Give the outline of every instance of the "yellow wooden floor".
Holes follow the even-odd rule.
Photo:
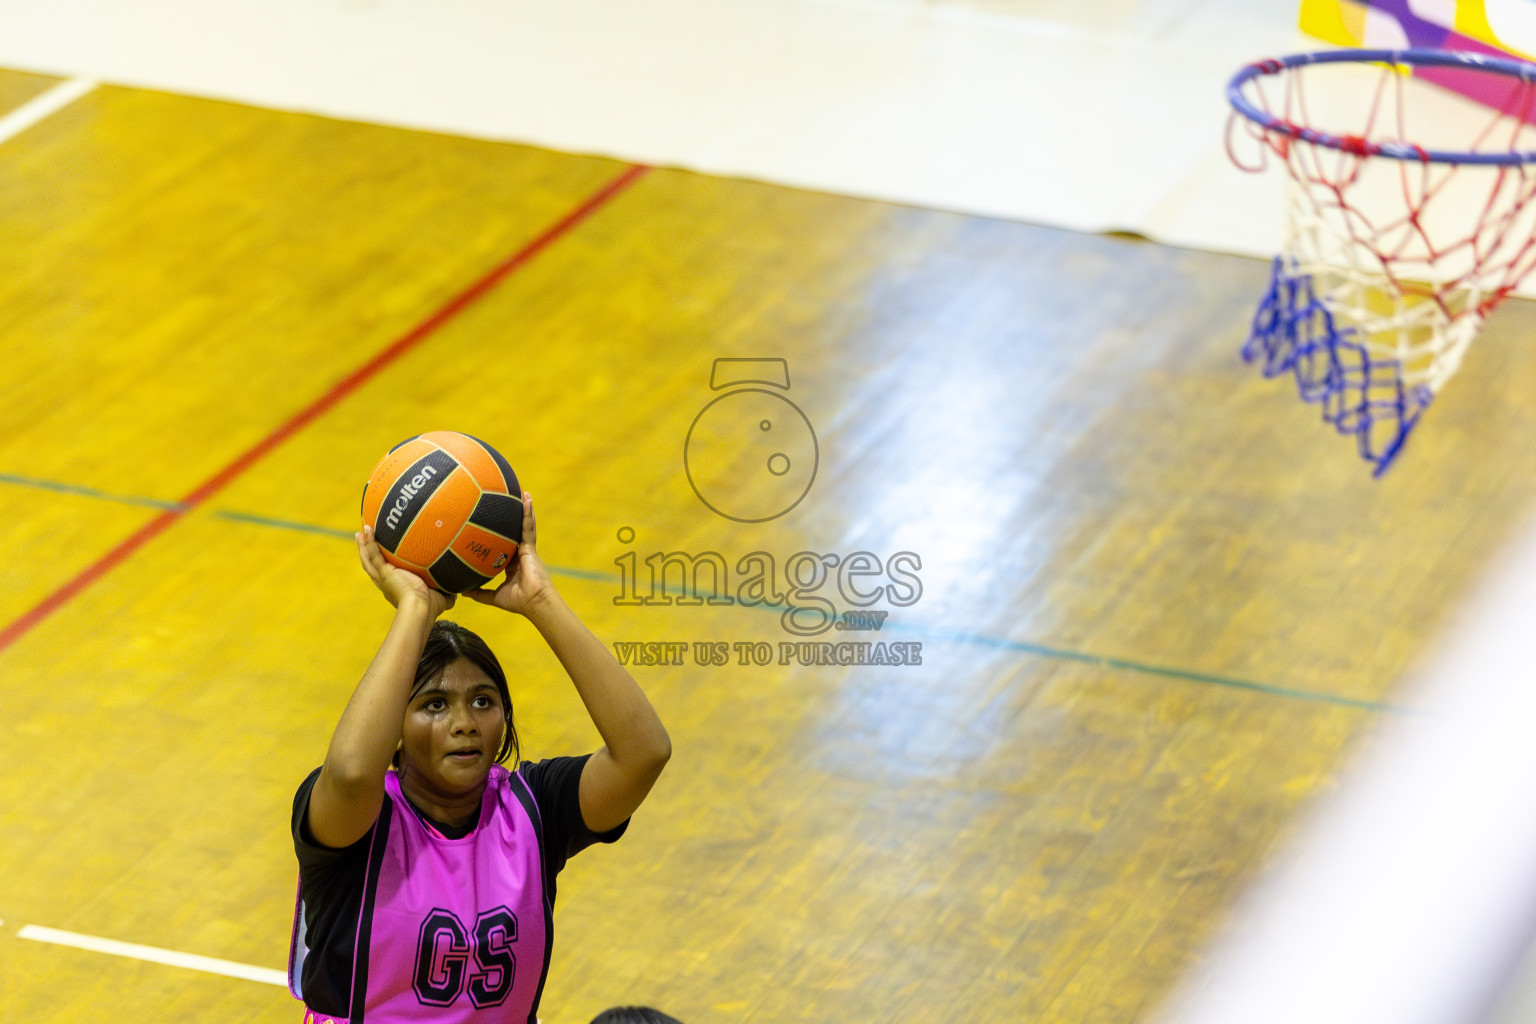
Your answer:
[[[1235,356],[1268,270],[1258,262],[655,169],[639,177],[356,387],[338,386],[621,174],[624,163],[103,86],[0,147],[0,497],[0,702],[0,1022],[293,1022],[297,1006],[281,987],[28,940],[23,928],[52,928],[271,968],[283,968],[295,879],[288,808],[388,620],[349,542],[365,474],[392,443],[425,429],[463,429],[499,446],[539,501],[541,549],[570,602],[608,641],[748,643],[879,641],[922,644],[917,666],[679,665],[635,669],[673,734],[675,758],[623,842],[577,857],[563,877],[544,1021],[581,1024],[607,1005],[640,1001],[701,1022],[1145,1021],[1311,797],[1328,787],[1351,743],[1392,710],[1403,676],[1536,500],[1535,307],[1503,308],[1392,472],[1379,482],[1284,381],[1265,381]],[[621,604],[621,567],[659,553],[767,554],[777,569],[802,552],[913,556],[921,591],[874,632],[792,637],[769,608]],[[690,487],[683,450],[719,357],[781,357],[817,443],[817,476],[801,504],[773,521],[745,524],[712,513]],[[526,755],[588,751],[597,737],[533,631],[471,604],[454,616],[487,634],[510,669]],[[772,488],[739,465],[717,465],[702,488],[762,507]],[[0,72],[0,108],[11,109],[52,83]],[[273,433],[330,395],[337,397],[278,440]],[[834,578],[814,593],[848,609]]]

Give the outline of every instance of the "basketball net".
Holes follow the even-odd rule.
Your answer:
[[[1536,149],[1536,93],[1529,79],[1507,77],[1498,110],[1438,92],[1411,75],[1408,59],[1367,64],[1354,60],[1287,66],[1270,61],[1244,83],[1244,97],[1274,121],[1268,125],[1234,115],[1263,154],[1278,157],[1289,171],[1286,238],[1241,355],[1273,377],[1290,371],[1304,400],[1320,405],[1324,419],[1355,440],[1378,476],[1387,469],[1438,392],[1456,370],[1486,316],[1515,289],[1536,262],[1536,164],[1523,162],[1521,148]],[[1331,135],[1342,115],[1352,134]],[[1314,115],[1328,118],[1328,127],[1310,131]]]

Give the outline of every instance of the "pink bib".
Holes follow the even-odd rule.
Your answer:
[[[395,772],[386,774],[387,803],[375,828],[355,949],[350,1024],[399,1024],[431,1021],[479,1024],[532,1020],[547,961],[549,909],[546,905],[535,804],[522,778],[493,765],[482,801],[479,823],[470,836],[450,841],[419,817],[401,793]],[[303,950],[295,948],[295,963],[301,963]],[[328,1020],[322,1014],[305,1019]]]

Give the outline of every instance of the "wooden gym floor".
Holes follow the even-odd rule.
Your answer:
[[[0,146],[0,338],[5,348],[0,540],[0,1020],[21,1024],[297,1021],[299,1008],[272,979],[284,965],[295,877],[288,809],[389,618],[350,544],[365,474],[391,444],[422,429],[461,429],[493,442],[538,499],[541,548],[567,598],[607,641],[688,643],[684,664],[635,668],[674,736],[675,758],[623,842],[580,855],[563,875],[544,1021],[581,1024],[607,1005],[640,1002],[701,1022],[1144,1021],[1371,725],[1402,712],[1404,679],[1536,499],[1535,308],[1516,301],[1500,311],[1391,474],[1379,482],[1284,381],[1265,381],[1235,355],[1268,270],[1259,262],[530,149],[102,86]],[[816,476],[803,501],[778,519],[746,524],[714,514],[691,488],[683,451],[720,357],[782,357],[815,440]],[[882,630],[795,637],[764,607],[621,605],[623,568],[658,553],[766,555],[778,572],[804,551],[843,559],[867,551],[886,571],[851,584],[893,586]],[[509,668],[527,756],[587,751],[597,742],[571,689],[526,625],[470,604],[452,615],[486,634]],[[920,665],[778,665],[779,643],[920,643]],[[60,944],[60,931],[258,967],[245,979]],[[779,500],[769,477],[723,462],[701,475],[701,493],[761,510]],[[695,665],[692,643],[769,644],[773,664]],[[10,110],[55,83],[0,72],[0,105]],[[811,596],[848,609],[833,577]]]

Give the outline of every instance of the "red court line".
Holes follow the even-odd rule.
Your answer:
[[[0,631],[0,652],[4,650],[110,570],[236,479],[256,462],[433,333],[625,189],[651,168],[636,164],[629,167],[525,246],[317,399],[181,499],[177,507],[163,512]]]

